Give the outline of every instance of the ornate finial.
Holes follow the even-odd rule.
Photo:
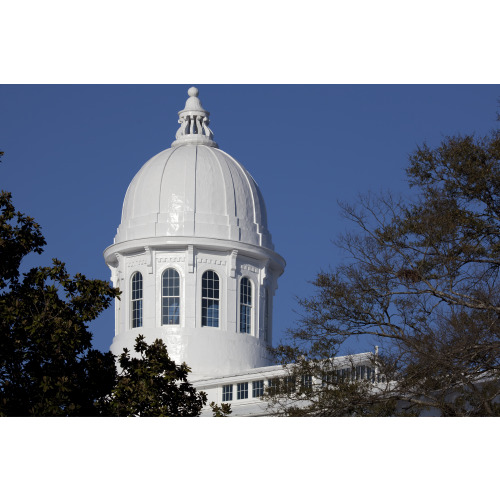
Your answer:
[[[172,143],[172,147],[184,144],[202,144],[214,147],[219,147],[213,140],[213,133],[209,127],[209,117],[210,113],[204,109],[198,96],[200,91],[195,87],[191,87],[188,91],[189,98],[187,100],[184,110],[179,111],[179,121],[180,127],[176,134],[176,140]]]

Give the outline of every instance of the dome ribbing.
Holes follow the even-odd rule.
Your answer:
[[[208,113],[201,105],[196,87],[188,90],[189,97],[184,110],[179,112],[181,126],[171,147],[152,158],[141,168],[132,181],[125,196],[122,213],[122,219],[115,238],[115,243],[144,238],[162,236],[174,236],[212,238],[235,241],[274,249],[267,227],[267,216],[263,197],[255,181],[246,169],[231,156],[219,149],[213,139],[213,133],[208,127]]]

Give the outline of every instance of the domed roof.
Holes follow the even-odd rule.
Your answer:
[[[185,109],[179,113],[181,126],[171,147],[150,159],[135,176],[128,189],[124,200],[121,223],[115,238],[115,243],[142,238],[161,236],[178,236],[222,239],[252,244],[274,250],[270,235],[267,229],[267,216],[263,197],[255,181],[246,169],[231,156],[217,148],[217,144],[212,140],[213,134],[208,127],[208,113],[202,108],[197,89],[193,88],[188,90],[189,97]]]

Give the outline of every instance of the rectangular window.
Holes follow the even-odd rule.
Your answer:
[[[269,379],[268,382],[268,391],[270,395],[276,395],[278,391],[278,379],[276,378],[272,379]]]
[[[286,393],[290,394],[295,392],[296,388],[296,381],[295,377],[291,376],[288,376],[284,378],[283,383],[284,384],[283,388]]]
[[[243,399],[248,399],[248,384],[247,382],[245,383],[238,383],[237,386],[237,398],[238,400]]]
[[[179,325],[180,321],[179,316],[179,297],[163,297],[162,302],[162,325]]]
[[[252,384],[252,395],[254,398],[263,396],[264,392],[264,382],[265,381],[262,380],[258,381],[254,381]]]
[[[143,321],[142,314],[143,310],[142,305],[142,299],[132,300],[132,328],[142,327]]]
[[[334,373],[325,373],[322,378],[322,385],[323,387],[332,385],[335,381],[335,377]]]
[[[224,385],[222,389],[222,400],[223,402],[232,401],[233,397],[233,386],[231,385]]]
[[[312,386],[312,376],[310,375],[302,375],[301,380],[301,387],[303,390],[306,389],[310,389]]]
[[[251,333],[251,307],[247,305],[243,304],[240,304],[240,332],[243,333]]]
[[[218,300],[210,299],[202,299],[202,326],[215,327],[219,327],[219,304]]]

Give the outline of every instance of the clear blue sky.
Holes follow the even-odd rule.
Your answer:
[[[41,223],[48,244],[43,255],[27,259],[26,265],[44,265],[54,256],[65,261],[72,273],[81,272],[89,277],[107,280],[110,275],[102,256],[103,250],[112,243],[121,215],[122,202],[128,185],[137,171],[149,158],[171,145],[177,128],[177,111],[183,109],[189,85],[198,85],[203,106],[211,112],[211,128],[220,147],[240,161],[251,173],[261,188],[267,205],[270,229],[276,249],[288,261],[275,298],[274,323],[274,342],[297,319],[295,296],[307,296],[313,289],[309,283],[318,271],[341,262],[342,256],[331,242],[347,226],[339,216],[338,200],[354,201],[358,193],[388,189],[402,193],[407,192],[404,170],[409,153],[426,140],[433,147],[446,135],[475,132],[483,135],[496,126],[500,85],[205,85],[194,82],[183,85],[0,85],[0,147],[5,153],[0,169],[0,187],[13,193],[15,206]],[[112,341],[114,316],[111,308],[92,324],[95,347],[107,351]]]

